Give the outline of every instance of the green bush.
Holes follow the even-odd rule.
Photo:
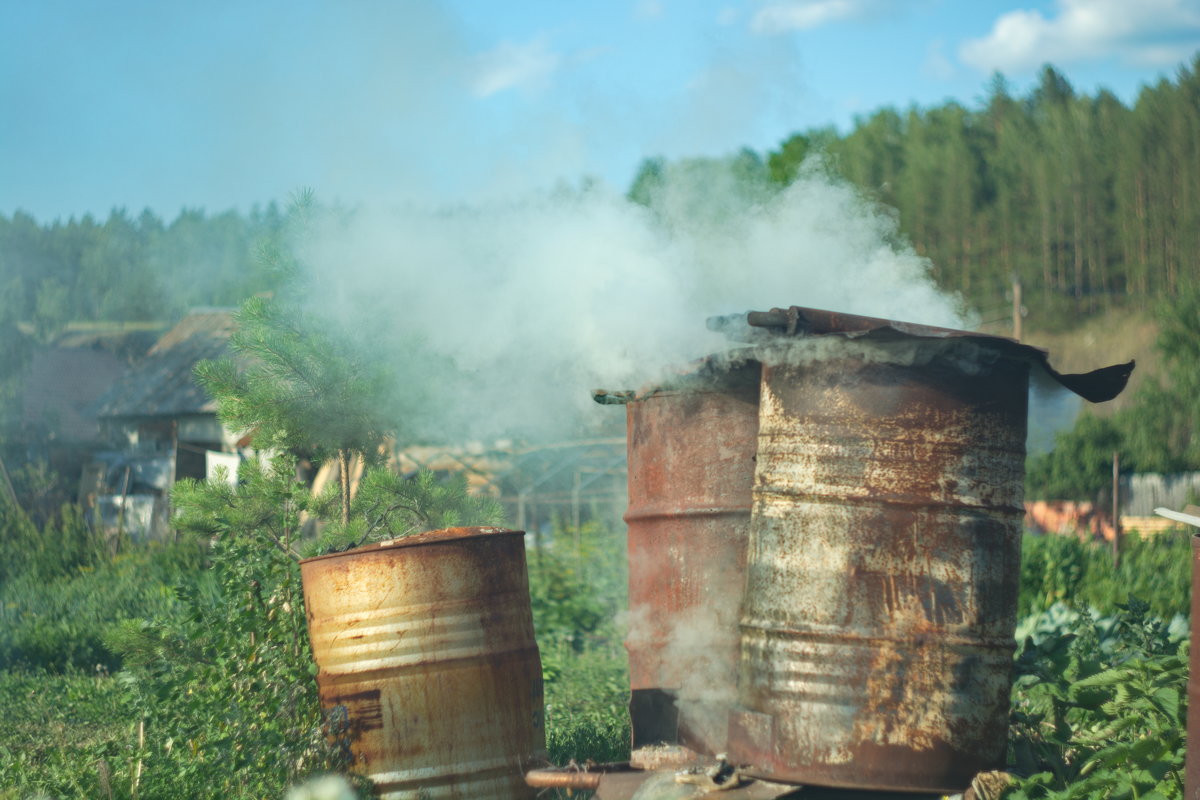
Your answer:
[[[77,569],[102,564],[111,557],[113,550],[100,532],[93,530],[77,505],[64,505],[39,528],[25,511],[11,504],[0,493],[0,587],[21,576],[39,580],[48,580],[72,574]]]
[[[1136,535],[1122,536],[1119,567],[1113,568],[1110,545],[1082,541],[1068,536],[1026,534],[1023,540],[1019,601],[1019,617],[1042,611],[1059,601],[1084,610],[1090,608],[1101,614],[1110,614],[1134,597],[1148,604],[1152,613],[1165,619],[1190,612],[1191,548],[1190,537],[1173,533],[1165,533],[1143,538]]]
[[[1167,533],[1145,538],[1132,535],[1122,537],[1119,567],[1113,568],[1111,547],[1064,536],[1026,536],[1023,545],[1020,604],[1024,617],[1017,630],[1019,643],[1010,738],[1010,766],[1024,778],[1006,797],[1022,800],[1035,798],[1144,797],[1181,797],[1186,709],[1188,615],[1191,584],[1191,537]]]
[[[180,482],[173,495],[181,527],[208,540],[209,580],[196,582],[179,593],[186,612],[162,618],[129,621],[109,633],[107,643],[125,659],[126,671],[119,675],[150,741],[142,753],[141,798],[279,798],[290,784],[312,773],[342,769],[347,765],[337,735],[324,726],[315,684],[297,564],[289,545],[298,538],[299,516],[309,498],[307,488],[295,479],[294,460],[278,455],[268,468],[255,460],[242,465],[241,484]]]
[[[628,663],[618,619],[627,602],[627,574],[623,531],[589,522],[576,534],[559,527],[552,538],[554,546],[529,553],[530,588],[535,628],[542,662],[545,687],[547,743],[550,761],[559,765],[590,760],[600,763],[628,760],[630,750],[629,691]]]
[[[181,611],[176,589],[201,579],[201,549],[192,542],[173,545],[150,545],[132,549],[97,565],[76,567],[73,572],[46,579],[39,568],[0,582],[0,670],[21,669],[57,672],[100,669],[114,671],[121,667],[121,659],[102,642],[107,631],[122,621],[156,617],[168,617]]]
[[[1186,641],[1149,613],[1148,605],[1134,600],[1108,620],[1095,620],[1089,612],[1071,614],[1056,605],[1059,627],[1025,639],[1017,655],[1009,749],[1011,770],[1024,777],[1006,797],[1021,800],[1036,798],[1182,798],[1188,670]],[[1041,628],[1042,620],[1025,628]]]

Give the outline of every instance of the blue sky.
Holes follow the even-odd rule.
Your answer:
[[[1171,75],[1200,48],[1200,0],[583,0],[396,2],[280,0],[190,2],[5,0],[0,36],[0,214],[22,209],[45,221],[124,207],[134,214],[147,207],[170,219],[184,206],[215,212],[283,199],[296,188],[311,187],[322,200],[353,204],[456,203],[507,196],[592,176],[622,192],[646,156],[724,155],[745,146],[767,152],[793,132],[829,124],[847,130],[856,116],[883,106],[933,105],[951,98],[970,106],[980,100],[992,71],[999,70],[1022,93],[1045,61],[1054,63],[1081,92],[1106,87],[1130,103],[1141,86]]]

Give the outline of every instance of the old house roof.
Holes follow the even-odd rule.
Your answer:
[[[123,378],[116,382],[97,404],[97,416],[101,418],[173,416],[216,413],[216,404],[194,380],[193,369],[200,360],[221,358],[228,355],[228,340],[235,327],[232,310],[226,309],[199,309],[192,312],[162,336],[147,353],[144,359]]]
[[[46,347],[34,352],[24,384],[22,400],[22,423],[27,430],[40,431],[49,438],[64,442],[92,442],[99,438],[99,426],[92,405],[128,368],[127,363],[115,353],[90,347]]]

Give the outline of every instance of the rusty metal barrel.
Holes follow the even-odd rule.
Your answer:
[[[757,432],[760,364],[756,361],[710,359],[694,372],[673,382],[670,387],[641,393],[627,405],[629,507],[625,517],[628,527],[630,629],[626,641],[630,667],[633,747],[663,742],[681,743],[707,755],[723,751],[728,724],[728,710],[734,700],[738,643],[737,625],[743,585]]]
[[[534,795],[523,779],[527,769],[546,764],[542,670],[533,631],[523,533],[495,528],[451,528],[309,559],[301,563],[305,602],[322,706],[332,717],[345,720],[358,769],[374,782],[380,797],[410,800],[525,799]]]
[[[764,357],[757,468],[741,634],[738,707],[730,714],[730,760],[754,765],[753,774],[772,780],[856,789],[931,792],[962,791],[980,771],[1004,766],[1018,584],[1029,363],[962,339],[866,341],[828,336],[802,340]]]

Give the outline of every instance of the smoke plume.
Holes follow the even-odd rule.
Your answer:
[[[400,382],[398,404],[408,436],[430,439],[562,436],[605,413],[590,405],[590,388],[632,389],[657,379],[666,368],[729,346],[704,326],[707,316],[797,304],[940,325],[961,325],[954,299],[939,292],[927,275],[928,264],[899,238],[894,217],[847,185],[829,179],[819,164],[811,164],[794,184],[779,192],[747,183],[731,170],[710,164],[707,169],[665,174],[645,206],[601,186],[570,187],[507,201],[449,208],[411,207],[390,211],[366,209],[322,221],[304,249],[315,307],[334,324],[362,335],[365,342],[393,363]]]

